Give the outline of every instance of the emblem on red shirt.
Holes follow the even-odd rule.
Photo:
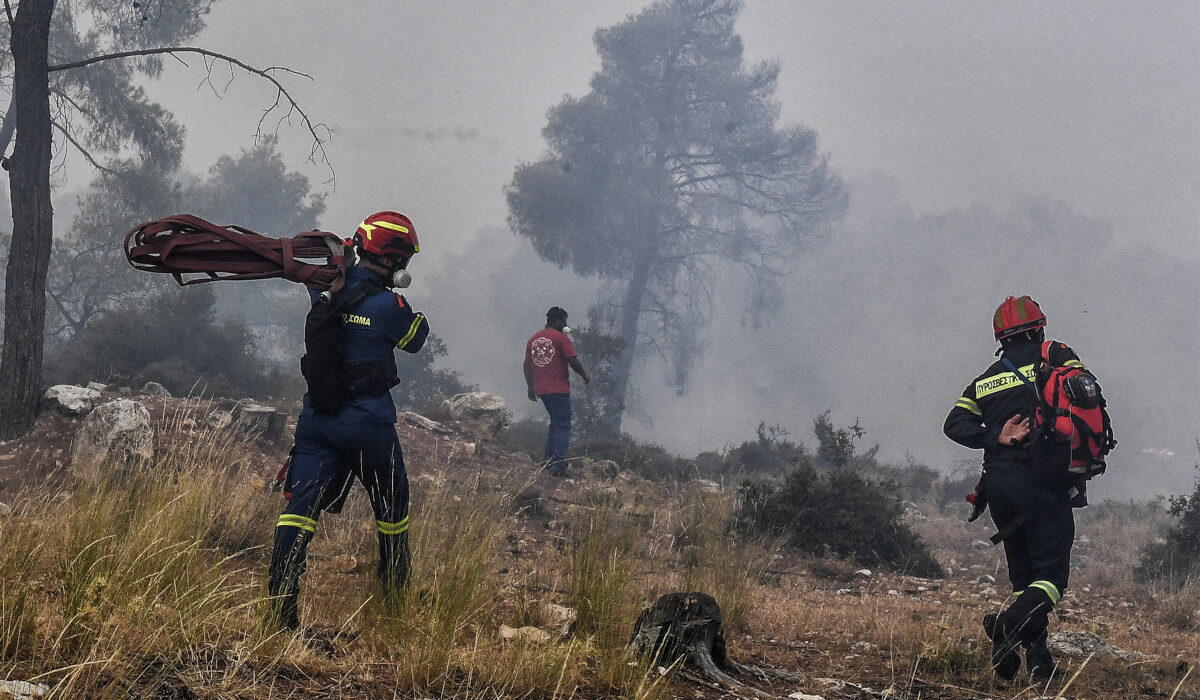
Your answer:
[[[545,337],[539,337],[532,341],[530,350],[531,360],[534,365],[538,367],[544,367],[550,364],[553,360],[555,353],[553,341],[549,338]]]

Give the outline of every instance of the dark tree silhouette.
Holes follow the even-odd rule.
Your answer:
[[[530,239],[543,259],[615,283],[615,335],[625,340],[625,352],[615,369],[619,397],[626,398],[632,362],[644,347],[655,348],[672,363],[675,386],[682,389],[702,348],[697,333],[708,323],[714,303],[712,292],[716,265],[740,266],[765,291],[784,273],[804,238],[841,214],[846,202],[840,183],[818,151],[815,131],[800,126],[778,126],[779,107],[772,99],[780,66],[771,62],[746,67],[734,25],[742,4],[738,0],[661,0],[641,13],[594,35],[603,66],[591,79],[591,92],[582,97],[568,97],[551,109],[544,132],[550,153],[541,161],[519,165],[506,191],[512,228]]]
[[[275,102],[264,111],[258,127],[273,113],[282,121],[295,114],[313,136],[313,158],[324,160],[323,146],[329,130],[311,122],[276,76],[280,74],[303,75],[278,67],[258,69],[229,56],[199,48],[174,45],[199,33],[212,0],[145,0],[139,3],[84,0],[68,3],[57,13],[55,0],[22,0],[16,7],[4,0],[6,24],[2,24],[13,60],[12,101],[0,127],[0,154],[4,153],[15,129],[15,145],[9,165],[13,228],[6,273],[3,351],[0,355],[0,440],[22,435],[32,424],[38,402],[44,345],[47,276],[51,252],[53,215],[50,202],[54,133],[95,167],[115,174],[120,171],[101,161],[130,150],[141,156],[162,151],[182,139],[182,129],[135,84],[138,75],[158,76],[164,56],[199,55],[210,79],[217,65],[245,71],[269,82],[275,89]],[[50,64],[50,55],[63,63]]]

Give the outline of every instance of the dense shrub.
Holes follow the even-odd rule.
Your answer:
[[[852,560],[864,566],[880,566],[920,576],[941,577],[943,572],[924,541],[903,522],[903,508],[892,483],[873,481],[854,469],[821,470],[808,458],[798,460],[782,479],[758,479],[745,481],[740,489],[741,505],[735,525],[744,534],[778,536],[790,545],[813,555],[834,555]]]
[[[615,461],[623,467],[649,480],[693,479],[696,475],[693,460],[676,456],[659,445],[639,442],[624,432],[614,437],[597,439],[584,442],[571,450],[574,455],[585,455],[594,459],[607,459]]]
[[[1169,500],[1168,514],[1176,520],[1166,531],[1162,540],[1147,544],[1142,550],[1139,563],[1135,568],[1135,575],[1142,581],[1162,580],[1175,585],[1182,585],[1190,579],[1200,578],[1200,522],[1200,477],[1197,477],[1192,495],[1171,496]]]
[[[123,311],[114,311],[95,320],[66,343],[49,353],[45,378],[52,383],[85,383],[93,380],[137,386],[147,381],[158,381],[178,396],[194,391],[217,396],[267,398],[300,398],[304,387],[298,372],[288,372],[261,358],[252,332],[240,319],[218,318],[214,310],[215,297],[210,287],[168,288]]]
[[[799,460],[808,458],[809,454],[805,446],[788,440],[786,430],[777,426],[768,426],[761,421],[756,430],[756,438],[725,450],[724,454],[706,453],[703,459],[697,457],[697,471],[706,476],[748,476],[781,475]]]
[[[570,396],[574,416],[573,431],[579,440],[610,438],[619,434],[620,423],[624,410],[624,401],[619,380],[621,360],[625,345],[623,339],[602,330],[606,323],[600,312],[595,307],[589,309],[587,326],[573,330],[572,340],[577,353],[582,357],[586,357],[591,383],[580,385]]]

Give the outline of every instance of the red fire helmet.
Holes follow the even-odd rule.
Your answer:
[[[400,256],[406,260],[419,251],[419,244],[414,225],[408,217],[396,211],[381,211],[368,216],[357,229],[353,237],[353,241],[360,251],[376,256]]]
[[[1021,333],[1046,326],[1046,317],[1036,302],[1028,296],[1015,297],[1009,296],[998,307],[993,318],[993,325],[996,341]]]

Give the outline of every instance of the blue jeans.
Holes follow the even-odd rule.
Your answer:
[[[548,461],[550,474],[561,475],[566,471],[566,458],[569,444],[572,415],[570,399],[570,394],[544,394],[540,397],[550,417],[550,422],[544,454],[544,459]]]

